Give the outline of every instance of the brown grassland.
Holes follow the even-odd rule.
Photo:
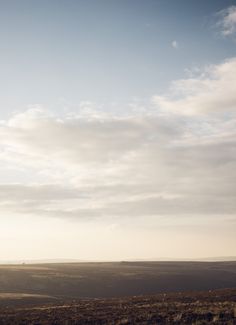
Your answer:
[[[85,263],[29,265],[0,265],[0,324],[38,324],[68,324],[176,324],[236,324],[236,262],[122,262],[118,263]]]

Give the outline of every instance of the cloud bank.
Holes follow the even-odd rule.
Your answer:
[[[120,116],[108,114],[97,115],[69,114],[63,117],[57,117],[42,109],[33,109],[14,115],[8,120],[0,122],[0,144],[1,172],[4,177],[11,175],[31,175],[27,181],[7,181],[0,186],[0,212],[6,215],[24,215],[81,220],[97,218],[114,219],[157,218],[161,224],[168,220],[187,220],[190,224],[200,220],[210,220],[214,224],[219,218],[228,222],[234,220],[236,209],[235,195],[236,191],[236,120],[235,116],[236,98],[234,90],[236,71],[236,59],[232,58],[218,65],[205,68],[200,76],[175,81],[169,94],[165,96],[154,96],[154,102],[159,108],[146,109],[145,113]]]

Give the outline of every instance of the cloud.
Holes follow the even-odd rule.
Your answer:
[[[59,118],[41,109],[32,109],[20,114],[16,114],[0,125],[0,155],[2,166],[0,173],[5,175],[11,167],[11,174],[16,170],[23,173],[32,174],[31,182],[5,183],[0,186],[0,213],[8,216],[12,214],[79,219],[103,218],[123,220],[129,218],[152,217],[159,218],[161,224],[163,217],[181,220],[187,216],[190,220],[197,216],[205,220],[219,215],[223,218],[234,217],[236,210],[235,202],[236,184],[235,168],[236,164],[236,119],[219,116],[213,119],[206,116],[202,119],[195,115],[183,115],[181,110],[174,108],[175,101],[169,100],[175,114],[136,114],[124,116],[98,115],[70,115]],[[215,83],[227,84],[229,71],[235,63],[233,59],[213,68],[208,72],[211,76],[182,81],[175,83],[175,90],[193,97],[204,104],[201,94],[202,88],[206,98],[205,111],[209,111],[209,88],[216,89]],[[231,110],[231,106],[224,105],[224,111]],[[186,105],[185,96],[181,103]],[[44,175],[43,184],[40,178]]]
[[[94,118],[81,116],[64,118],[64,120],[53,118],[44,112],[30,110],[22,114],[17,114],[8,121],[6,125],[0,128],[1,144],[5,146],[5,153],[18,152],[18,157],[27,155],[29,159],[33,159],[45,157],[39,164],[47,161],[47,159],[52,160],[59,164],[68,163],[75,165],[80,164],[102,164],[126,159],[133,149],[137,149],[141,147],[151,140],[150,136],[156,131],[159,143],[165,141],[178,131],[177,127],[172,128],[174,121],[154,119],[151,117],[131,116],[133,117],[120,117]]]
[[[186,115],[202,115],[210,113],[235,113],[236,109],[236,94],[235,90],[236,78],[236,58],[231,58],[220,64],[208,66],[204,69],[197,76],[185,79],[176,80],[172,83],[171,88],[168,94],[163,96],[159,95],[154,96],[153,99],[154,103],[164,112],[169,112]]]
[[[218,15],[220,17],[220,21],[218,22],[218,26],[220,26],[222,35],[226,36],[230,36],[235,34],[236,32],[236,6],[231,6],[219,12]]]
[[[179,46],[177,41],[175,39],[174,42],[173,40],[171,44],[174,49],[177,49]]]

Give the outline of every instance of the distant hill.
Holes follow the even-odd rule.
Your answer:
[[[236,261],[236,256],[222,256],[220,257],[214,257],[202,258],[198,260],[200,261]]]
[[[58,263],[87,263],[112,262],[110,263],[117,262],[121,262],[118,260],[111,261],[103,260],[89,260],[73,259],[60,258],[56,259],[30,259],[8,260],[0,260],[0,265],[3,264],[8,265],[17,264],[48,264],[53,263],[51,264]],[[211,262],[224,261],[236,261],[236,256],[219,256],[215,257],[193,258],[179,258],[163,257],[159,258],[139,259],[128,259],[123,261],[137,262],[140,261],[147,262],[152,262],[150,261],[157,262],[159,261],[162,262],[168,261],[173,262],[179,262],[184,261],[182,262],[190,261],[188,262],[195,261],[207,261]]]

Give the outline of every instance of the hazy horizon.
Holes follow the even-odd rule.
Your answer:
[[[232,262],[236,261],[236,256],[211,256],[213,257],[208,257],[200,258],[202,257],[190,258],[174,258],[168,257],[144,259],[145,258],[129,259],[119,259],[115,260],[93,259],[84,260],[78,259],[67,259],[63,258],[51,259],[27,259],[5,260],[0,260],[0,265],[9,265],[14,264],[12,265],[27,264],[67,264],[80,263],[84,264],[89,263],[116,263],[129,262],[133,263],[138,262],[174,262],[178,263],[181,262],[185,263],[188,262],[190,263],[195,262],[213,262],[211,263],[218,262]]]
[[[1,41],[0,78],[1,91],[0,106],[0,238],[5,247],[0,250],[0,261],[53,259],[100,260],[113,261],[164,258],[169,256],[173,259],[192,259],[236,256],[236,25],[236,0],[175,0],[50,0],[12,0],[6,1],[0,0],[0,37]]]

